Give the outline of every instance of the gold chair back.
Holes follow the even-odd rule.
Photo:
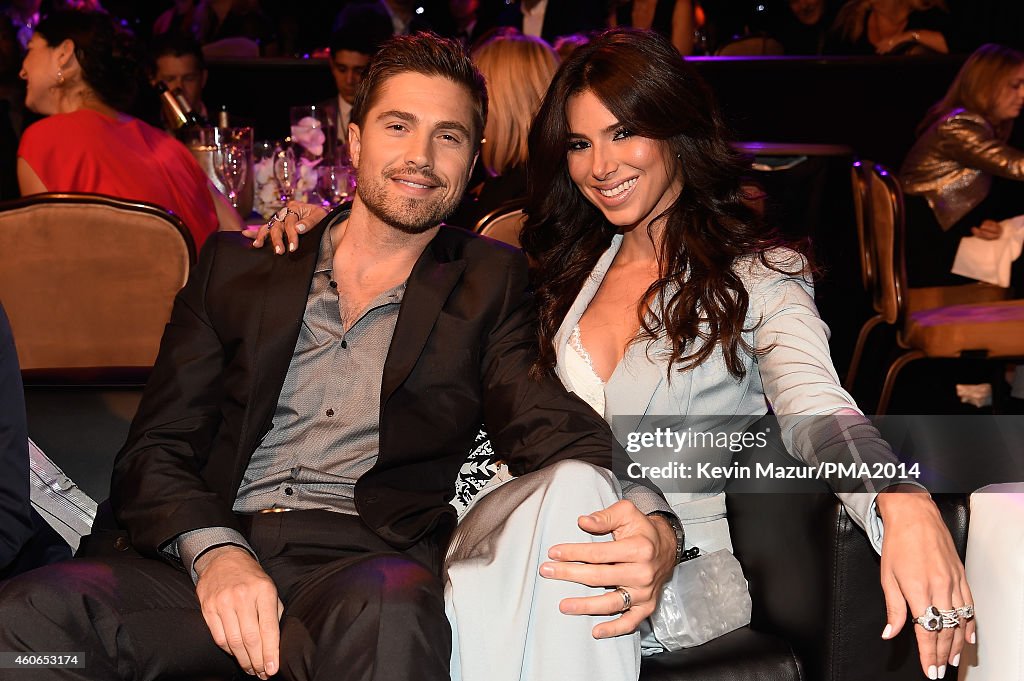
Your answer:
[[[195,261],[195,248],[189,232],[177,216],[155,205],[90,194],[41,194],[0,205],[0,230],[7,246],[0,253],[0,293],[12,325],[22,371],[67,369],[141,368],[152,367],[174,298],[186,281],[191,263]]]
[[[903,253],[903,203],[902,191],[894,175],[882,165],[873,164],[870,170],[869,193],[871,208],[870,228],[868,241],[873,254],[874,274],[876,285],[876,308],[886,324],[897,324],[904,315],[904,301],[906,286]]]

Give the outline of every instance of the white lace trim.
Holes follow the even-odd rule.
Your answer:
[[[605,405],[605,384],[594,370],[591,357],[582,343],[579,325],[575,325],[569,339],[564,370],[569,388],[600,414],[604,415]]]

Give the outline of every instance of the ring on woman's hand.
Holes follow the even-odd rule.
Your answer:
[[[943,619],[939,610],[934,606],[928,606],[923,614],[913,620],[926,631],[931,632],[937,632],[943,627]]]
[[[966,604],[956,609],[956,611],[960,618],[965,621],[968,620],[973,619],[975,615],[974,608],[974,604]]]
[[[630,593],[623,587],[619,586],[614,589],[621,595],[623,602],[623,607],[617,613],[622,613],[626,612],[630,609],[632,605],[632,601]]]
[[[942,628],[947,628],[952,629],[958,627],[960,623],[957,609],[942,610],[938,611],[942,620]]]

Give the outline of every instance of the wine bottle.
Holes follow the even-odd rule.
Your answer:
[[[190,121],[188,116],[174,95],[163,81],[156,81],[155,88],[159,94],[167,121],[172,130],[176,132],[188,126]]]
[[[190,122],[184,127],[211,127],[211,122],[199,113],[193,110],[184,95],[180,90],[175,90],[173,94],[180,107]]]

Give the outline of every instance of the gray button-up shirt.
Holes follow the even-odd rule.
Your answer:
[[[320,509],[355,514],[354,489],[357,480],[375,464],[378,455],[380,390],[384,364],[393,335],[406,286],[405,282],[377,296],[346,332],[341,315],[339,293],[333,278],[334,247],[329,227],[324,232],[299,334],[273,418],[272,427],[251,457],[233,506],[236,513],[252,513],[271,508]],[[192,566],[197,556],[215,546],[233,544],[249,548],[243,536],[230,528],[214,527],[184,533],[169,550],[176,550],[185,565]]]

